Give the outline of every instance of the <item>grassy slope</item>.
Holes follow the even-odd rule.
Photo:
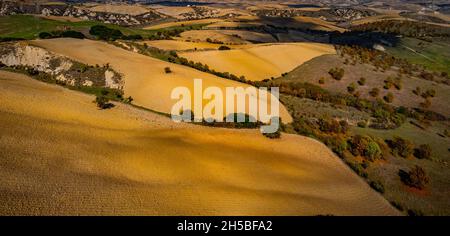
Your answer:
[[[446,200],[450,194],[450,181],[450,173],[448,170],[450,159],[449,151],[450,145],[450,138],[441,137],[437,134],[442,134],[444,129],[448,129],[448,125],[446,125],[434,122],[433,125],[423,130],[413,125],[408,122],[396,129],[392,130],[377,130],[365,128],[353,128],[354,133],[371,135],[385,139],[391,139],[395,136],[399,136],[407,139],[411,141],[417,146],[423,144],[429,144],[432,148],[433,152],[432,160],[421,160],[411,157],[406,159],[401,157],[388,156],[386,163],[377,163],[367,170],[369,175],[384,182],[386,191],[384,195],[387,199],[402,203],[403,206],[408,208],[417,209],[428,215],[448,215],[450,211],[450,203]],[[430,178],[430,183],[424,191],[419,191],[409,188],[402,184],[398,175],[398,169],[410,170],[414,165],[418,165],[424,168]]]
[[[347,215],[372,215],[399,214],[383,198],[372,190],[323,145],[314,140],[299,136],[284,134],[280,140],[272,140],[264,137],[255,130],[240,130],[222,129],[174,123],[168,118],[120,104],[109,110],[98,110],[92,102],[92,96],[35,81],[24,76],[0,71],[0,179],[0,215],[182,215],[311,215],[324,214]]]
[[[446,129],[450,129],[447,122],[434,122],[424,130],[407,122],[399,128],[391,130],[377,130],[369,128],[352,128],[352,134],[368,134],[383,139],[391,139],[396,135],[410,140],[417,146],[423,144],[431,145],[433,152],[433,160],[421,160],[411,157],[407,159],[386,155],[387,160],[372,163],[367,170],[371,180],[378,180],[384,184],[386,191],[384,195],[386,199],[400,203],[407,209],[417,209],[428,215],[447,215],[450,207],[446,199],[449,194],[449,182],[450,176],[448,171],[450,139],[439,136]],[[360,91],[362,96],[366,96],[368,91],[374,87],[380,88],[382,95],[387,92],[382,88],[384,79],[392,73],[374,72],[371,66],[358,64],[354,66],[343,64],[342,59],[335,55],[323,55],[305,63],[284,77],[277,79],[283,81],[297,81],[308,82],[318,85],[318,79],[325,76],[325,84],[320,86],[330,91],[342,93],[346,93],[346,87],[350,82],[355,82],[362,76],[367,79],[366,85],[357,87],[357,91]],[[433,109],[448,115],[449,86],[441,84],[435,84],[421,79],[409,78],[403,78],[403,89],[399,91],[393,89],[389,90],[394,93],[397,100],[394,105],[411,105],[416,106],[422,98],[412,94],[411,90],[417,86],[436,89],[438,96],[432,99]],[[312,101],[307,99],[290,98],[282,95],[282,100],[290,111],[299,111],[308,117],[317,117],[326,116],[344,118],[354,125],[359,118],[370,116],[359,111],[347,112],[353,109],[338,108],[330,109],[330,104]],[[398,173],[399,169],[409,170],[415,164],[422,166],[430,176],[431,182],[425,191],[419,191],[406,187],[400,180]],[[329,69],[336,66],[345,68],[345,77],[340,81],[333,80],[327,73]]]
[[[398,74],[393,71],[380,72],[382,71],[373,71],[373,66],[365,64],[345,65],[343,59],[336,55],[323,55],[306,62],[289,73],[284,77],[278,79],[288,81],[296,81],[307,82],[318,85],[330,91],[342,93],[347,93],[347,86],[351,83],[358,85],[357,81],[362,77],[366,78],[366,84],[363,86],[357,86],[356,91],[359,91],[362,97],[369,99],[374,99],[369,94],[370,90],[375,87],[380,89],[380,95],[377,97],[381,98],[389,92],[393,93],[394,97],[393,105],[397,106],[418,107],[420,103],[424,101],[423,98],[412,93],[412,92],[418,85],[424,91],[428,89],[434,89],[437,96],[431,99],[431,106],[429,109],[450,117],[450,105],[448,102],[450,99],[450,86],[436,83],[421,79],[404,77],[402,80],[402,89],[398,90],[394,88],[387,90],[383,88],[385,79],[389,76],[394,77]],[[344,68],[345,72],[344,77],[339,81],[332,79],[328,72],[332,67],[339,67]],[[319,78],[325,78],[325,84],[319,85]]]
[[[450,40],[446,39],[441,39],[435,38],[432,43],[427,42],[422,40],[411,38],[402,38],[399,44],[395,47],[387,47],[387,51],[393,55],[400,58],[404,58],[411,62],[417,64],[425,65],[428,69],[439,72],[446,72],[450,74]],[[420,42],[423,45],[419,45]]]
[[[146,30],[129,27],[122,27],[117,25],[100,23],[102,22],[88,21],[72,22],[66,21],[45,19],[37,16],[27,15],[14,15],[10,16],[0,16],[0,37],[10,37],[30,39],[37,38],[40,32],[49,32],[60,29],[60,30],[64,27],[70,27],[71,29],[87,33],[92,25],[104,25],[110,28],[117,29],[126,35],[135,34],[139,34],[144,36],[148,36],[160,31],[166,30],[181,29],[181,27],[173,27],[156,30]],[[201,27],[199,26],[191,26],[194,27]]]

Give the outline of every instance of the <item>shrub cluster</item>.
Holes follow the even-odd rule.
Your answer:
[[[82,33],[77,31],[70,30],[66,30],[68,31],[53,31],[49,33],[50,32],[42,32],[37,36],[42,39],[61,38],[73,38],[84,39],[85,37],[86,36]]]
[[[331,68],[328,73],[332,76],[331,77],[335,79],[336,80],[341,80],[343,77],[345,72],[343,68],[342,68],[334,67],[336,68]]]
[[[407,172],[403,170],[399,170],[399,175],[403,183],[408,186],[419,189],[424,189],[427,184],[428,184],[430,180],[425,171],[422,167],[416,165],[408,172]]]
[[[377,142],[374,141],[371,137],[367,136],[359,135],[354,135],[349,141],[350,150],[353,155],[357,156],[361,156],[368,160],[369,161],[374,161],[378,159],[382,158],[382,152]]]
[[[391,149],[393,154],[399,156],[406,158],[413,154],[414,146],[414,144],[408,140],[402,138],[397,136],[396,136],[392,139],[394,140],[388,140],[387,142]]]

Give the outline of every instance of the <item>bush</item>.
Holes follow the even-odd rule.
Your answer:
[[[356,87],[355,83],[351,83],[351,85],[350,83],[348,87],[347,85],[347,90],[349,93],[353,93],[356,89]]]
[[[388,102],[386,103],[391,103],[393,101],[394,97],[394,96],[393,94],[389,92],[388,94],[387,92],[387,95],[383,97],[384,101]]]
[[[377,181],[371,181],[369,184],[372,188],[378,192],[383,194],[385,191],[384,185],[381,182]]]
[[[86,36],[82,33],[77,31],[69,30],[67,31],[65,31],[61,33],[61,37],[70,38],[84,39],[85,37]]]
[[[419,96],[421,93],[421,88],[420,87],[416,87],[413,91],[414,94]]]
[[[342,68],[336,68],[338,67],[330,69],[328,73],[336,80],[341,80],[343,78],[344,74],[344,69]]]
[[[424,169],[422,167],[415,165],[414,169],[413,167],[409,172],[407,172],[403,170],[399,170],[399,175],[403,183],[408,186],[419,189],[424,189],[427,183],[428,185],[429,181],[429,178],[426,173]]]
[[[363,77],[361,77],[358,82],[358,84],[362,86],[365,85],[366,81],[367,80]]]
[[[231,49],[227,46],[222,45],[222,46],[219,47],[218,50],[229,50]]]
[[[97,95],[95,101],[94,101],[97,105],[98,108],[102,109],[106,109],[110,108],[114,106],[113,104],[109,103],[109,100],[103,92],[103,90],[101,95]]]
[[[432,151],[432,149],[430,145],[426,144],[423,144],[419,146],[419,147],[414,150],[414,156],[420,159],[431,159]]]
[[[397,136],[395,136],[393,140],[387,140],[387,143],[391,149],[393,154],[397,156],[406,157],[404,158],[411,156],[414,150],[414,144],[410,141]]]
[[[53,35],[47,32],[40,32],[38,37],[42,39],[48,39],[53,38]]]
[[[368,93],[373,97],[377,97],[379,94],[380,90],[377,88],[372,88],[372,90]]]
[[[134,34],[132,35],[124,36],[120,37],[125,40],[141,40],[144,38],[140,35],[138,34]],[[148,48],[148,45],[147,46]]]
[[[369,137],[367,136],[359,135],[355,135],[349,140],[351,153],[356,156],[362,156],[366,159],[370,161],[373,161],[377,159],[381,158],[382,154],[381,149],[377,143]]]
[[[359,121],[357,124],[358,127],[365,128],[367,127],[367,122],[365,121]]]
[[[321,77],[318,82],[320,83],[318,84],[325,84],[325,78]]]
[[[172,72],[170,67],[165,67],[164,70],[166,74],[171,73]]]
[[[348,129],[348,123],[344,120],[339,121],[332,119],[331,120],[320,118],[318,122],[319,128],[321,131],[329,133],[346,133]]]
[[[363,165],[361,165],[357,163],[348,163],[348,164],[353,171],[354,171],[360,176],[364,178],[367,178],[368,176],[367,172],[366,172],[362,166]]]
[[[381,149],[377,143],[375,141],[371,140],[372,141],[369,141],[368,145],[364,151],[364,155],[368,160],[373,161],[380,158],[382,154]]]
[[[426,90],[424,93],[423,92],[421,96],[426,99],[426,98],[431,97],[435,97],[436,93],[434,89],[430,89]]]
[[[404,207],[399,203],[394,201],[391,201],[391,205],[393,206],[400,211],[404,211]]]
[[[393,154],[398,155],[402,157],[408,157],[413,153],[414,147],[413,143],[407,140],[397,136],[395,136],[393,140],[388,141],[388,143],[392,150]]]
[[[419,104],[420,106],[421,107],[426,109],[430,107],[431,106],[431,102],[430,99],[426,98],[428,99],[424,99],[426,100],[424,101]]]

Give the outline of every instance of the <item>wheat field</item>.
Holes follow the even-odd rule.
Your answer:
[[[322,144],[306,137],[283,134],[281,140],[272,140],[264,137],[255,130],[238,130],[206,127],[197,125],[173,123],[169,118],[122,104],[108,110],[98,110],[92,102],[92,96],[36,81],[22,75],[0,71],[0,184],[0,215],[314,215],[323,214],[346,215],[395,215],[399,214],[383,197],[371,189]]]

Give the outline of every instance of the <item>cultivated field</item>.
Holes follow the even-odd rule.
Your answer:
[[[333,47],[329,45],[312,43],[285,43],[281,44],[264,44],[255,46],[250,48],[222,51],[213,51],[193,52],[181,53],[182,56],[194,61],[203,63],[218,71],[232,73],[236,75],[243,75],[250,80],[260,80],[269,79],[272,77],[278,77],[282,74],[290,71],[305,62],[315,57],[325,54],[334,54],[335,52]]]
[[[118,4],[100,4],[93,7],[90,7],[89,10],[97,12],[104,12],[120,14],[138,15],[146,13],[150,11],[150,10],[143,6],[138,5]]]
[[[320,142],[302,136],[283,134],[280,140],[267,139],[256,130],[238,130],[214,128],[185,124],[175,124],[168,118],[122,104],[108,110],[98,110],[92,101],[95,97],[33,80],[24,76],[0,71],[0,179],[0,215],[316,215],[320,214],[347,215],[395,215],[400,214],[348,168]]]
[[[194,11],[191,7],[182,7],[172,6],[174,7],[158,6],[152,5],[149,7],[160,13],[173,17],[179,19],[183,19],[182,14],[195,12]]]
[[[186,31],[180,34],[181,38],[184,40],[194,41],[199,42],[206,42],[208,38],[209,39],[213,41],[221,42],[225,44],[247,44],[251,42],[249,42],[236,36],[225,34],[218,30],[189,30],[191,31]]]
[[[147,108],[166,113],[170,113],[172,107],[177,101],[170,98],[171,93],[174,88],[182,86],[190,89],[193,98],[193,79],[203,79],[203,87],[204,89],[210,86],[216,86],[222,89],[224,95],[226,87],[249,87],[249,85],[225,79],[187,67],[163,61],[119,48],[104,42],[88,40],[71,39],[70,38],[61,39],[41,40],[31,41],[31,44],[46,48],[48,50],[91,65],[103,65],[108,64],[117,71],[123,74],[125,83],[124,90],[126,96],[132,96],[136,104]],[[281,105],[280,110],[280,116],[284,122],[289,122],[292,120],[289,114],[285,108]],[[170,67],[172,73],[165,73],[165,67]],[[209,101],[204,100],[204,105]]]
[[[211,24],[213,23],[223,21],[220,19],[201,19],[199,20],[179,21],[172,22],[168,22],[159,24],[146,27],[143,29],[151,30],[155,30],[174,27],[179,27],[195,25],[206,24]]]
[[[140,43],[145,43],[150,46],[151,46],[165,50],[185,51],[188,50],[213,50],[218,49],[221,45],[205,42],[192,42],[177,40],[152,40],[150,41],[143,41]],[[249,44],[246,44],[242,45],[227,45],[228,47],[233,48],[239,48],[250,47],[254,46]]]

